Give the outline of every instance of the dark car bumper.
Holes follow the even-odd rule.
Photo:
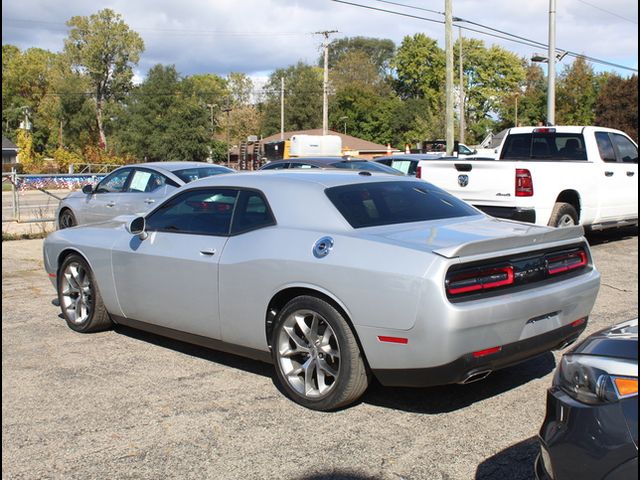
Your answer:
[[[569,344],[574,342],[586,327],[587,321],[575,326],[571,324],[528,339],[501,346],[501,351],[486,356],[476,357],[471,352],[447,364],[431,368],[417,369],[374,369],[373,373],[382,385],[389,386],[423,387],[456,383],[463,383],[476,374],[481,376],[482,372],[488,372],[516,364],[548,351],[563,348]]]
[[[597,479],[612,480],[631,478],[637,478],[637,448],[630,433],[623,407],[624,402],[635,402],[635,409],[637,413],[637,396],[620,402],[597,405],[589,405],[578,402],[556,387],[552,387],[547,394],[547,413],[539,435],[541,452],[536,461],[535,469],[536,477],[541,480]],[[625,407],[634,406],[628,403]]]
[[[534,209],[513,207],[502,207],[478,205],[474,205],[474,206],[490,216],[529,223],[535,223],[536,219],[536,213]]]

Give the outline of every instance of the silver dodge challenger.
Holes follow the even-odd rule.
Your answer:
[[[309,171],[281,171],[223,175],[197,180],[184,186],[144,216],[120,216],[108,222],[59,230],[49,235],[44,242],[44,265],[57,292],[62,313],[71,330],[93,333],[119,324],[273,363],[278,380],[291,399],[313,410],[333,410],[355,402],[366,390],[372,376],[387,386],[424,386],[471,382],[485,378],[490,372],[574,342],[584,329],[601,283],[581,227],[554,229],[492,218],[423,180],[369,172]]]

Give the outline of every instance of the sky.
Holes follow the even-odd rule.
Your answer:
[[[301,62],[316,64],[321,52],[322,36],[313,32],[337,30],[330,38],[362,36],[391,39],[399,46],[405,36],[423,33],[437,41],[440,47],[444,47],[444,16],[436,12],[444,12],[445,0],[346,0],[372,8],[364,8],[330,0],[108,0],[97,2],[86,0],[2,0],[2,43],[15,45],[22,49],[37,47],[56,52],[61,51],[68,32],[65,22],[73,16],[87,16],[109,7],[123,16],[124,21],[144,39],[145,50],[135,70],[135,78],[140,82],[155,64],[174,65],[182,75],[213,73],[223,76],[231,72],[241,72],[252,76],[256,85],[263,84],[272,71]],[[595,72],[612,71],[626,77],[638,72],[638,8],[636,0],[556,0],[556,48],[630,68],[624,69],[592,62]],[[548,45],[550,0],[452,0],[454,16],[468,21],[456,25],[485,31],[475,23]],[[498,45],[529,60],[534,53],[547,54],[546,48],[520,44],[463,29],[462,35],[483,40],[487,46]],[[436,20],[436,22],[396,15],[371,9],[383,9]],[[574,60],[568,55],[555,67],[559,73]],[[418,7],[408,8],[397,4]],[[458,36],[457,26],[453,35]]]

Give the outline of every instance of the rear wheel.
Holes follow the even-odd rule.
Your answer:
[[[557,202],[554,207],[549,222],[549,226],[558,227],[558,228],[567,227],[578,225],[578,215],[575,209],[571,204],[562,202]]]
[[[94,275],[85,259],[79,255],[73,253],[65,259],[59,271],[58,282],[58,297],[60,306],[67,325],[73,330],[84,333],[94,332],[107,329],[112,326],[112,322],[102,300]]]
[[[77,225],[77,221],[72,211],[68,209],[64,209],[60,214],[59,219],[59,228],[62,229],[69,228]]]
[[[365,364],[353,332],[341,314],[330,304],[318,298],[309,296],[301,296],[290,301],[280,312],[273,332],[272,345],[272,354],[278,380],[291,399],[304,406],[316,410],[332,410],[353,403],[363,394],[369,384]]]

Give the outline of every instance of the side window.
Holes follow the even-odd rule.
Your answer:
[[[269,170],[284,169],[288,168],[289,163],[287,162],[284,162],[280,163],[274,163],[268,164],[261,169],[265,170]]]
[[[232,229],[232,233],[240,233],[276,224],[265,199],[261,193],[253,191],[242,191],[236,207]]]
[[[233,189],[207,188],[190,190],[168,200],[150,215],[146,219],[147,231],[158,231],[206,235],[229,235],[231,221],[238,196],[238,191]]]
[[[126,168],[112,173],[106,177],[97,185],[96,189],[96,193],[111,193],[120,192],[124,191],[125,186],[132,169]]]
[[[595,135],[601,159],[606,162],[617,162],[615,152],[608,133],[604,132],[596,132]]]
[[[290,163],[290,164],[289,168],[294,169],[303,169],[320,168],[316,166],[308,164],[300,163]]]
[[[135,170],[129,183],[128,190],[130,192],[152,192],[164,186],[167,182],[166,176],[161,174],[147,170]]]
[[[614,146],[617,151],[618,155],[622,162],[627,163],[638,163],[638,151],[637,146],[632,143],[629,139],[622,135],[618,134],[611,134]]]

